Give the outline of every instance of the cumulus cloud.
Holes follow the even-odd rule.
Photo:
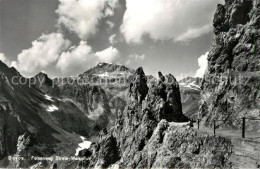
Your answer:
[[[209,52],[206,52],[206,54],[199,57],[198,60],[199,69],[196,71],[196,75],[194,76],[199,77],[203,77],[206,71],[207,71],[208,65],[208,60],[207,60]]]
[[[24,50],[18,55],[17,60],[12,62],[11,65],[15,67],[25,75],[29,76],[46,68],[53,65],[65,75],[71,75],[76,73],[80,73],[95,65],[99,62],[112,62],[119,57],[119,51],[115,48],[111,46],[108,48],[98,52],[93,52],[91,46],[88,45],[86,41],[81,41],[78,46],[72,46],[71,42],[63,37],[62,33],[53,33],[49,34],[45,34],[41,35],[38,39],[32,42],[32,47],[28,49]],[[0,53],[0,61],[8,62],[4,54]]]
[[[116,36],[116,34],[112,34],[109,38],[109,43],[113,45],[113,44],[117,43]]]
[[[101,51],[95,53],[95,54],[99,59],[99,60],[103,62],[107,62],[110,63],[116,59],[120,56],[119,51],[115,48],[111,46],[109,47],[108,48]]]
[[[90,46],[89,47],[85,41],[81,41],[79,45],[76,47],[72,47],[70,51],[64,52],[61,55],[56,65],[56,67],[60,69],[64,74],[68,74],[71,73],[76,70],[79,72],[83,71],[85,66],[87,68],[88,66],[86,65],[91,64],[92,66],[92,63],[96,61],[94,54],[92,53],[92,49]]]
[[[199,37],[204,34],[209,32],[211,28],[213,18],[217,3],[223,2],[221,0],[126,0],[126,5],[127,9],[124,15],[123,22],[121,26],[121,31],[124,35],[127,42],[140,43],[142,42],[142,35],[148,34],[152,38],[156,40],[165,40],[184,41]]]
[[[5,64],[9,66],[10,65],[10,61],[6,58],[5,54],[1,53],[0,54],[0,60],[5,63]]]
[[[20,71],[24,72],[22,73],[29,74],[38,71],[48,66],[52,63],[56,62],[62,52],[67,49],[71,44],[70,40],[65,40],[62,34],[60,33],[53,33],[49,34],[45,34],[41,35],[38,39],[32,42],[32,47],[28,49],[22,51],[18,56],[17,61],[13,61],[10,65],[15,67]]]
[[[130,58],[126,61],[126,65],[128,65],[134,62],[138,63],[139,62],[143,62],[145,58],[145,54],[140,55],[134,54],[133,55],[129,55],[128,58]]]
[[[112,29],[115,25],[113,22],[109,21],[105,22],[108,24],[109,28],[111,28]]]
[[[83,73],[81,72],[85,71],[91,67],[95,66],[97,63],[102,62],[111,62],[115,60],[115,59],[119,57],[119,53],[117,49],[112,47],[110,47],[102,51],[94,53],[92,50],[92,48],[88,45],[86,41],[81,41],[79,45],[78,46],[74,46],[69,50],[71,51],[63,52],[61,55],[56,65],[56,67],[62,71],[64,75],[69,75],[79,73]]]
[[[114,14],[114,8],[117,6],[118,0],[59,0],[60,3],[56,12],[59,15],[58,22],[59,25],[63,25],[68,29],[73,32],[74,32],[82,39],[87,39],[91,34],[95,34],[97,30],[97,26],[100,19],[111,16]]]

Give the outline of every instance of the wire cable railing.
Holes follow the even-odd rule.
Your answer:
[[[259,121],[259,126],[260,124],[260,118],[244,117],[239,119],[243,120],[242,121],[241,128],[241,137],[244,138],[246,137],[246,120]],[[223,122],[227,122],[227,120],[213,120],[213,134],[216,135],[216,131],[218,128],[217,122],[219,121]],[[202,120],[198,118],[197,120],[193,118],[189,118],[191,119],[191,122],[195,123],[196,121],[197,125],[197,129],[200,129],[201,127],[201,122]]]

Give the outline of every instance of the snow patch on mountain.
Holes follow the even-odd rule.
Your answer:
[[[114,72],[106,72],[99,74],[93,74],[93,75],[103,78],[105,77],[110,78],[125,77],[132,75],[130,74],[132,73],[124,72],[116,71]]]
[[[66,100],[64,99],[58,99],[58,101],[62,102],[66,102]]]
[[[59,110],[59,108],[57,107],[58,106],[52,105],[48,107],[47,110],[49,112],[53,112]]]
[[[89,149],[92,142],[86,140],[86,138],[82,136],[80,136],[80,137],[82,141],[82,142],[78,144],[78,148],[76,150],[75,156],[78,156],[79,152],[85,149]]]
[[[105,111],[102,105],[100,104],[99,103],[94,111],[93,112],[90,108],[89,111],[88,119],[89,118],[93,120],[97,120],[104,112]]]
[[[183,83],[180,83],[180,86],[187,88],[195,89],[196,90],[200,90],[200,86],[195,83],[197,82],[194,81],[192,82],[187,84]]]
[[[181,88],[191,89],[199,91],[201,90],[200,87],[201,79],[197,78],[188,77],[186,78],[185,78],[179,81],[179,84]]]
[[[46,94],[44,97],[46,98],[44,99],[46,99],[53,102],[52,97]]]
[[[97,76],[104,77],[108,77],[109,76],[108,72],[104,72],[106,73],[98,74],[97,75]]]

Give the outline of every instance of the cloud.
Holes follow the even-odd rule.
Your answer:
[[[118,50],[115,48],[111,46],[109,47],[108,48],[101,51],[95,53],[95,54],[99,59],[100,61],[105,62],[111,63],[113,61],[118,58],[119,58],[120,55]]]
[[[2,53],[0,53],[0,59],[3,63],[6,59],[6,58],[4,54]]]
[[[59,0],[60,3],[56,12],[59,15],[58,22],[59,25],[63,25],[69,30],[76,33],[80,38],[86,40],[91,34],[95,34],[97,31],[97,26],[100,19],[114,15],[114,8],[117,6],[118,0]]]
[[[70,51],[64,52],[63,52],[59,58],[58,63],[57,61],[56,67],[61,70],[64,74],[68,75],[71,73],[75,72],[75,70],[79,73],[86,70],[88,67],[88,65],[92,65],[94,61],[95,63],[96,61],[96,59],[93,53],[92,54],[92,49],[90,46],[89,47],[85,41],[81,41],[79,45],[77,47],[73,46]]]
[[[183,34],[179,36],[174,40],[178,41],[184,41],[197,38],[198,37],[204,34],[204,33],[208,33],[211,29],[211,24],[207,25],[206,25],[202,27],[193,29],[193,28],[188,30],[188,31]]]
[[[112,34],[109,38],[109,43],[113,45],[113,44],[117,43],[116,36],[116,34]]]
[[[148,34],[152,39],[157,40],[165,40],[184,41],[196,38],[202,35],[211,31],[211,27],[215,9],[218,3],[222,2],[222,0],[126,0],[126,5],[127,9],[124,15],[123,22],[121,26],[121,31],[124,35],[125,38],[128,43],[142,43],[142,36]]]
[[[196,75],[194,76],[199,77],[203,77],[206,71],[207,71],[208,65],[208,60],[207,60],[209,52],[206,52],[206,54],[199,57],[198,60],[199,69],[196,71]]]
[[[0,60],[6,64],[8,67],[10,65],[10,61],[6,58],[5,54],[1,53],[0,54]]]
[[[109,28],[111,28],[112,29],[115,25],[113,22],[109,21],[105,22],[108,24]]]
[[[43,70],[49,66],[55,65],[56,69],[61,71],[65,75],[70,75],[82,72],[95,65],[99,62],[112,62],[119,57],[119,51],[115,48],[111,46],[108,48],[98,52],[94,53],[92,50],[91,46],[88,45],[86,41],[81,41],[78,46],[71,46],[71,42],[65,39],[61,33],[53,33],[49,34],[45,34],[41,35],[38,39],[32,42],[32,47],[28,49],[24,50],[18,55],[17,60],[12,62],[10,66],[13,66],[27,76],[33,75],[35,73]],[[6,62],[8,61],[4,55],[5,54],[0,53],[0,60]]]
[[[86,41],[81,41],[79,45],[77,46],[78,47],[74,46],[69,50],[71,51],[63,52],[61,55],[56,65],[56,68],[60,69],[64,75],[74,75],[78,73],[81,73],[94,66],[98,63],[101,62],[111,62],[118,58],[119,57],[119,53],[117,49],[112,47],[110,47],[102,51],[94,53],[92,50],[92,48],[88,45]]]
[[[10,65],[15,67],[20,71],[26,74],[34,73],[35,72],[41,70],[46,67],[50,65],[52,63],[56,62],[60,55],[63,51],[68,49],[71,44],[70,40],[65,40],[62,34],[60,33],[52,33],[50,34],[43,34],[36,40],[32,42],[32,47],[28,49],[22,51],[18,56],[18,60],[11,63],[12,64]]]
[[[134,54],[133,55],[129,55],[128,58],[130,58],[126,61],[126,65],[128,65],[134,62],[138,63],[139,62],[143,62],[145,58],[145,54],[140,55]]]
[[[106,8],[105,11],[105,16],[113,16],[114,14],[114,12],[112,8]]]

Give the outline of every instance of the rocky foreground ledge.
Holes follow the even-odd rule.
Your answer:
[[[117,144],[117,139],[111,134],[104,136],[100,144],[94,144],[91,151],[93,154],[89,159],[80,163],[79,166],[104,168],[108,167],[125,168],[231,168],[232,164],[228,161],[232,153],[232,148],[231,141],[222,137],[211,136],[204,134],[200,134],[188,125],[179,125],[173,122],[167,122],[166,120],[162,120],[157,126],[151,137],[143,146],[142,151],[138,145],[138,140],[133,140],[133,144],[128,143],[122,153],[116,146]]]

